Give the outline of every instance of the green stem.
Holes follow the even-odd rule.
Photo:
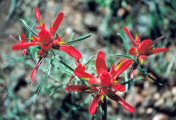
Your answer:
[[[49,63],[48,69],[44,78],[39,85],[37,89],[37,94],[39,95],[41,89],[43,85],[47,80],[50,74],[52,63],[54,59],[54,57],[53,57],[50,62],[50,65]]]
[[[69,69],[69,70],[74,71],[74,69],[72,68],[66,63],[60,59],[56,57],[56,59],[60,61],[63,65]]]
[[[88,34],[81,36],[78,38],[74,40],[66,42],[65,44],[66,44],[70,45],[75,43],[78,42],[79,42],[88,38],[92,35],[91,34]]]
[[[132,56],[128,55],[118,54],[114,54],[116,55],[111,55],[109,56],[116,57],[123,57],[128,58],[134,60],[135,60]]]
[[[102,120],[107,120],[107,105],[106,96],[105,96],[103,101],[104,101],[102,104],[102,108],[103,112],[102,116]]]
[[[129,80],[121,83],[123,85],[124,85],[128,84],[134,80],[129,79],[131,80]]]
[[[155,82],[160,85],[164,85],[163,84],[162,82],[157,80],[150,75],[147,71],[139,67],[138,68],[139,70],[144,73],[145,76],[149,78]]]
[[[38,36],[36,32],[33,30],[32,29],[27,23],[25,23],[27,22],[22,19],[20,19],[26,28],[30,31],[36,36]]]
[[[55,58],[59,61],[66,67],[73,72],[74,72],[74,69],[71,67],[66,63],[60,59],[56,57]],[[80,79],[85,86],[86,84],[83,79]]]
[[[86,63],[85,66],[86,66],[97,56],[95,56],[91,57]]]

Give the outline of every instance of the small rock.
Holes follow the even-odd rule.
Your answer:
[[[155,107],[162,106],[164,103],[164,99],[162,98],[158,100],[157,100],[154,105]]]
[[[122,118],[118,118],[115,120],[122,120]]]
[[[143,102],[143,106],[145,107],[153,105],[155,103],[151,96],[148,96],[148,98],[147,96]]]
[[[152,90],[147,88],[150,88],[150,83],[149,82],[145,82],[144,84],[144,88],[148,90]]]
[[[90,27],[90,26],[93,27],[97,27],[99,22],[99,18],[95,16],[95,15],[91,13],[87,13],[85,16],[84,22],[85,24],[86,25]]]
[[[165,99],[170,98],[172,97],[172,95],[170,91],[166,91],[163,95],[163,98],[167,98]]]
[[[152,114],[153,112],[153,108],[148,108],[146,111],[147,114]]]
[[[138,110],[139,115],[140,114],[144,114],[145,112],[145,111],[144,107],[139,107]]]
[[[171,90],[173,95],[176,96],[176,86],[171,89],[173,90]]]
[[[37,120],[44,120],[44,116],[41,114],[36,114],[36,116],[35,116]]]
[[[153,96],[154,101],[155,100],[158,100],[161,96],[159,93],[155,93]]]
[[[66,34],[70,35],[71,34],[73,33],[73,29],[69,27],[67,28],[66,29]]]
[[[153,118],[152,120],[169,120],[168,116],[164,114],[156,114]]]
[[[122,8],[120,8],[117,13],[119,17],[120,16],[121,17],[125,15],[126,11],[126,9]]]
[[[174,104],[172,99],[168,98],[170,99],[166,99],[166,101],[165,106],[170,107],[172,108],[173,104]]]

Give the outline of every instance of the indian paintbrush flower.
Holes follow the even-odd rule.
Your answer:
[[[103,100],[104,96],[108,96],[111,99],[121,104],[124,108],[130,112],[135,112],[135,109],[130,105],[122,98],[116,94],[118,90],[120,92],[125,92],[126,90],[125,86],[118,84],[118,80],[117,80],[120,75],[130,67],[133,62],[133,60],[124,59],[120,61],[120,63],[116,65],[113,65],[110,71],[108,73],[108,68],[106,64],[106,61],[104,52],[100,51],[98,54],[96,61],[96,65],[95,63],[97,73],[97,77],[87,72],[86,71],[86,66],[82,65],[83,64],[78,64],[78,66],[75,70],[74,73],[78,78],[82,79],[87,80],[89,84],[88,86],[84,85],[67,85],[66,90],[70,92],[82,92],[93,93],[97,94],[95,95],[90,107],[90,114],[93,115],[96,113],[97,108],[100,103],[103,103]]]
[[[133,69],[130,75],[130,78],[133,79],[133,78],[136,73],[136,68],[137,68],[139,63],[143,65],[146,60],[147,60],[148,56],[155,54],[158,54],[163,52],[167,52],[169,50],[166,48],[156,48],[154,47],[155,43],[159,41],[160,39],[164,38],[162,36],[158,38],[158,40],[154,41],[154,42],[150,39],[143,40],[141,43],[140,36],[138,35],[137,34],[135,40],[134,38],[131,34],[128,28],[126,27],[124,27],[124,30],[132,42],[134,46],[135,47],[133,47],[129,50],[129,54],[137,58],[137,60],[133,65]]]
[[[56,33],[61,24],[62,21],[64,17],[64,13],[62,12],[59,13],[56,19],[53,24],[52,26],[51,24],[49,31],[46,27],[45,23],[43,23],[42,18],[42,17],[38,8],[35,8],[35,14],[37,21],[39,24],[40,25],[35,28],[38,30],[39,30],[38,36],[34,36],[32,37],[32,41],[27,41],[28,38],[27,38],[25,34],[22,34],[22,39],[21,43],[14,45],[12,49],[15,51],[22,50],[24,50],[24,54],[26,55],[26,52],[29,47],[36,46],[40,46],[41,49],[38,53],[39,57],[39,60],[34,69],[31,76],[32,78],[32,84],[35,80],[35,76],[39,67],[41,64],[43,60],[47,55],[48,51],[49,51],[52,49],[56,49],[64,52],[76,59],[76,61],[79,61],[82,57],[81,53],[75,48],[72,46],[65,44],[65,43],[59,35],[57,34]]]
[[[127,27],[124,27],[124,30],[132,42],[134,46],[135,47],[132,47],[129,51],[130,55],[132,55],[138,58],[140,63],[143,64],[144,64],[144,63],[147,59],[147,57],[154,54],[158,54],[163,52],[167,52],[169,50],[166,48],[155,48],[154,46],[155,42],[154,42],[150,39],[143,40],[141,43],[140,37],[138,34],[134,40],[134,38],[131,34]]]

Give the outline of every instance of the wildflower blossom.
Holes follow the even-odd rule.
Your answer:
[[[88,86],[84,85],[68,85],[66,88],[67,91],[74,92],[81,92],[94,93],[96,94],[91,104],[90,109],[90,114],[92,115],[96,113],[97,108],[100,103],[103,103],[103,100],[104,96],[108,96],[111,99],[121,104],[124,108],[130,112],[135,112],[135,109],[130,105],[122,98],[116,94],[118,90],[120,92],[125,92],[126,90],[125,86],[118,84],[118,82],[117,78],[126,70],[130,67],[133,62],[132,60],[124,59],[118,64],[117,65],[113,65],[110,71],[108,73],[108,68],[106,64],[106,61],[104,52],[100,51],[97,57],[95,67],[96,65],[97,77],[87,72],[86,71],[86,67],[81,64],[80,63],[76,69],[75,68],[74,74],[81,79],[83,79],[87,80],[89,84]]]
[[[147,57],[154,54],[158,54],[163,52],[167,52],[169,50],[166,48],[155,48],[154,45],[155,44],[151,39],[147,39],[141,42],[140,37],[138,34],[134,40],[134,38],[131,34],[127,27],[124,27],[124,30],[132,42],[134,46],[135,47],[132,47],[129,51],[130,54],[138,58],[139,58],[139,62],[142,64],[144,64],[144,63],[147,59]]]
[[[45,23],[43,23],[42,18],[42,17],[38,8],[35,8],[35,14],[37,21],[39,25],[39,26],[36,27],[37,30],[39,30],[38,36],[34,36],[32,37],[32,41],[27,41],[27,38],[25,34],[22,34],[22,42],[15,45],[11,48],[15,51],[22,50],[26,51],[29,47],[36,46],[40,46],[41,50],[38,52],[39,58],[39,60],[34,69],[32,73],[32,82],[34,82],[35,78],[35,76],[39,67],[41,64],[41,63],[46,56],[49,50],[50,51],[52,49],[56,49],[64,52],[76,59],[76,61],[79,61],[82,57],[81,53],[75,48],[72,46],[66,44],[58,34],[56,34],[57,31],[60,26],[62,21],[64,17],[64,13],[62,12],[60,12],[53,24],[52,26],[51,24],[49,31],[46,27]]]

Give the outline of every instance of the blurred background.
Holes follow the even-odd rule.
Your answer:
[[[49,27],[55,19],[60,10],[65,12],[65,18],[58,32],[64,35],[64,39],[66,42],[74,31],[75,34],[75,38],[86,33],[92,33],[92,36],[86,40],[73,45],[82,52],[84,56],[83,63],[85,63],[88,59],[97,54],[98,50],[102,50],[109,54],[125,54],[125,48],[121,37],[116,34],[119,33],[125,38],[127,43],[131,45],[131,43],[123,31],[123,27],[126,26],[129,28],[133,35],[140,34],[142,40],[149,38],[153,40],[163,35],[167,37],[156,46],[169,48],[169,52],[159,55],[150,57],[145,66],[150,74],[164,83],[162,86],[152,81],[139,72],[137,75],[136,80],[126,94],[120,93],[132,105],[136,108],[136,112],[132,115],[124,110],[120,105],[108,99],[108,120],[126,120],[130,119],[137,120],[176,120],[176,32],[176,0],[0,0],[0,119],[11,120],[81,120],[100,120],[102,111],[99,109],[95,117],[89,116],[89,104],[91,103],[92,97],[84,93],[67,93],[64,89],[71,75],[60,63],[55,62],[56,65],[60,66],[59,70],[55,68],[52,68],[51,72],[41,90],[39,96],[36,93],[39,83],[44,79],[48,67],[49,57],[43,64],[37,76],[37,83],[32,86],[30,76],[35,64],[29,56],[25,57],[22,55],[22,51],[16,52],[12,51],[11,47],[20,41],[12,39],[9,35],[12,35],[18,39],[18,35],[29,32],[24,26],[19,19],[24,19],[33,28],[36,23],[34,9],[35,7],[39,7],[44,20]],[[109,67],[114,62],[118,61],[120,58],[107,57]],[[74,68],[75,64],[67,60],[67,62]],[[91,68],[95,62],[93,61],[89,69],[95,69]]]

